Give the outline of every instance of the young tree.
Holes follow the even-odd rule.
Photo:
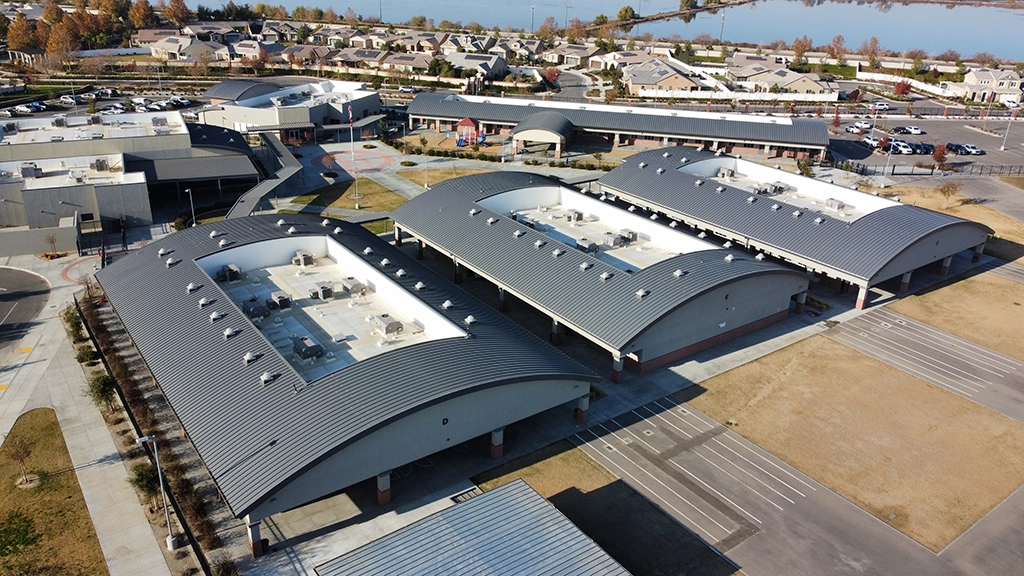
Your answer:
[[[836,65],[840,66],[845,65],[845,56],[847,52],[845,44],[845,38],[841,35],[836,35],[826,47],[826,52],[831,59],[835,60]]]
[[[834,116],[834,117],[832,121],[832,125],[833,127],[838,129],[841,124],[841,121],[837,111]]]
[[[31,22],[25,18],[24,14],[19,12],[15,17],[14,21],[10,24],[7,36],[8,46],[13,49],[32,48],[38,47],[35,28]]]
[[[944,199],[941,208],[944,211],[947,207],[949,200],[959,194],[962,187],[962,183],[958,182],[946,181],[937,190]]]
[[[544,69],[544,77],[547,82],[552,85],[555,85],[561,74],[561,70],[556,67],[550,66]]]
[[[703,33],[698,35],[693,39],[693,43],[699,45],[703,46],[705,50],[710,51],[713,47],[715,43],[715,39],[711,35],[707,33]]]
[[[44,8],[43,13],[43,19],[52,26],[60,22],[64,16],[64,12],[57,3],[56,0],[49,0],[49,1]]]
[[[132,467],[132,474],[128,482],[149,502],[153,501],[160,492],[160,482],[156,466],[153,463],[147,462]]]
[[[859,54],[868,58],[870,63],[876,60],[881,50],[877,37],[873,36],[863,42],[858,50]]]
[[[557,35],[558,29],[554,16],[548,16],[538,28],[535,35],[537,38],[545,42],[552,42]]]
[[[572,18],[569,23],[569,28],[567,34],[567,40],[572,43],[573,42],[586,40],[589,36],[589,32],[583,22],[578,18]]]
[[[137,29],[142,29],[149,28],[155,25],[156,21],[156,15],[151,5],[148,0],[136,0],[132,5],[129,11],[129,17],[133,25]]]
[[[12,437],[7,440],[6,456],[11,460],[18,463],[21,469],[23,477],[23,482],[28,483],[27,472],[25,462],[31,456],[32,450],[26,441],[20,437]]]
[[[636,19],[639,15],[633,8],[632,6],[626,5],[619,10],[617,15],[617,19],[621,21]]]
[[[804,55],[813,48],[812,40],[805,35],[795,39],[791,45],[791,49],[794,53],[793,66],[799,66],[804,64]]]
[[[894,85],[894,93],[901,96],[905,96],[909,94],[911,90],[911,84],[906,81],[900,81]]]
[[[932,154],[932,158],[940,170],[945,170],[947,155],[946,144],[937,144],[933,153]]]
[[[116,393],[116,379],[105,372],[92,377],[88,383],[88,394],[93,404],[100,408],[105,408],[110,411],[113,406],[113,400]]]
[[[323,14],[323,20],[329,23],[338,23],[338,16],[334,10],[334,9],[329,7]]]
[[[193,15],[183,0],[169,0],[166,10],[164,11],[164,15],[176,25],[180,27],[185,26],[191,19]]]
[[[592,156],[598,163],[598,167],[600,168],[602,164],[603,157],[603,153],[599,152],[593,152]]]
[[[351,27],[355,27],[358,23],[358,17],[355,11],[349,6],[344,13],[344,20],[347,25]]]

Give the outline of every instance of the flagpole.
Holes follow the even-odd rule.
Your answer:
[[[354,162],[354,140],[353,123],[353,119],[352,106],[350,101],[349,111],[350,129],[351,156],[351,161]]]

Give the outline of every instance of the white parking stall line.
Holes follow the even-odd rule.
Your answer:
[[[860,337],[851,331],[840,331],[829,335],[834,339],[868,355],[894,366],[899,369],[912,375],[967,397],[974,396],[963,388],[978,392],[962,383],[949,383],[926,367],[919,366],[911,361],[903,358],[894,351],[876,346],[870,341]],[[886,354],[893,359],[890,362],[885,359]]]
[[[925,337],[921,339],[914,338],[922,344],[942,354],[955,357],[966,363],[997,375],[1003,377],[1024,364],[1011,360],[992,350],[975,345],[965,346],[963,340],[922,324],[910,321],[904,324],[904,329],[892,330],[898,334],[902,334],[908,337],[919,335]],[[991,369],[986,367],[977,361],[987,362],[995,367]],[[945,347],[932,346],[931,340],[939,343]],[[941,339],[940,334],[947,337]],[[858,318],[851,322],[862,320]],[[931,328],[927,331],[924,327]]]
[[[985,365],[967,357],[963,354],[956,350],[953,350],[954,346],[948,344],[947,348],[940,348],[929,343],[930,337],[921,338],[912,333],[913,328],[908,326],[902,329],[889,327],[887,330],[897,337],[901,337],[914,340],[917,344],[924,348],[928,348],[942,355],[959,361],[970,366],[989,373],[997,377],[1003,378],[1013,370],[1008,369],[990,368]],[[961,372],[966,372],[949,364],[943,363]],[[923,351],[918,353],[924,355]]]
[[[619,436],[612,431],[605,427],[603,423],[599,424],[598,425],[611,435],[617,439],[624,444],[629,444],[628,440]]]
[[[600,457],[608,461],[611,465],[636,482],[656,498],[676,512],[692,525],[710,538],[715,539],[714,535],[670,503],[632,474],[617,464],[599,450],[594,450]],[[621,455],[641,472],[659,484],[666,490],[678,498],[720,528],[727,537],[732,532],[712,518],[705,512],[672,489],[659,479],[641,467],[626,455],[611,446],[613,450]],[[607,443],[591,429],[587,429],[595,438]],[[577,433],[575,437],[587,444]]]
[[[652,402],[662,409],[676,417],[679,421],[687,425],[697,431],[698,434],[701,434],[709,430],[704,430],[690,422],[679,414],[674,412],[670,409],[663,406],[657,401]],[[688,415],[691,414],[682,403],[676,404],[666,396],[665,400],[672,404],[672,408],[679,410]]]
[[[945,343],[950,346],[965,350],[971,353],[987,357],[994,363],[1004,365],[1011,369],[1016,369],[1024,367],[1024,363],[1014,358],[1002,354],[990,349],[936,328],[927,324],[908,318],[881,307],[876,313],[880,315],[884,315],[889,318],[897,318],[904,321],[907,326],[917,330],[931,339]]]
[[[720,458],[767,488],[792,504],[796,502],[791,499],[763,481],[736,463],[720,454],[705,443],[702,447],[713,453]],[[696,449],[693,450],[696,454]]]
[[[655,428],[658,428],[658,426],[645,417],[640,414],[635,410],[631,410],[632,413],[637,416],[650,425]]]
[[[613,418],[609,420],[621,429],[634,438],[638,441],[646,446],[655,453],[660,453],[660,451],[651,445],[646,442],[627,428],[623,426],[619,423]],[[600,427],[604,428],[603,423]]]
[[[762,523],[758,518],[743,508],[738,504],[705,482],[681,465],[673,460],[670,460],[671,463],[712,492],[749,517],[756,522],[760,524]]]
[[[915,349],[879,334],[875,331],[874,335],[877,340],[881,340],[889,343],[892,347],[904,350],[906,355],[912,358],[918,358],[928,361],[929,365],[934,365],[934,369],[947,373],[953,378],[960,378],[977,380],[980,382],[970,382],[974,385],[985,389],[985,384],[991,384],[991,383],[957,367],[927,355]],[[967,383],[961,383],[966,387],[968,387]],[[947,367],[943,368],[939,365]]]
[[[752,454],[757,456],[767,463],[805,486],[812,491],[817,491],[814,486],[798,477],[770,459],[761,451],[755,450],[739,439],[739,435],[729,431],[721,436],[729,439],[737,445],[745,449]]]
[[[693,450],[689,451],[731,478],[737,483],[767,502],[782,512],[783,508],[773,501],[720,466],[703,455]]]
[[[659,413],[656,412],[645,406],[644,405],[643,409],[647,410],[660,419],[666,424],[674,429],[687,438],[691,440],[694,436],[690,434],[672,423]]]
[[[722,442],[717,438],[712,439],[718,444],[735,455],[756,468],[777,482],[785,486],[797,494],[802,497],[806,497],[806,495],[781,479],[734,450]]]

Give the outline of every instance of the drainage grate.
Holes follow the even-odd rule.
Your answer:
[[[885,322],[880,322],[880,326],[887,329],[892,328],[892,325]]]
[[[644,430],[643,433],[648,436],[653,436],[653,431],[649,430]]]

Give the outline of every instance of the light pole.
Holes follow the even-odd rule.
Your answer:
[[[534,32],[534,22],[535,6],[530,6],[531,12],[531,36]]]
[[[569,26],[568,21],[568,11],[571,7],[567,2],[565,5],[565,11],[564,28],[566,32],[566,36],[567,35]]]
[[[1008,125],[1006,130],[1004,133],[1004,138],[1000,150],[1006,151],[1006,144],[1009,130],[1012,124],[1012,121],[1016,113],[1014,109],[1011,113],[1008,119]]]
[[[190,200],[190,204],[192,216],[192,227],[196,227],[196,218],[195,214],[193,198],[191,188],[184,190],[188,193]]]
[[[886,165],[883,171],[882,177],[881,188],[884,189],[886,188],[886,172],[888,171],[892,153],[892,145],[891,141],[887,138],[882,138],[888,148]]]
[[[176,538],[169,520],[169,513],[163,479],[160,464],[158,450],[155,436],[145,436],[137,439],[137,444],[142,445],[147,442],[153,442],[153,449],[157,467],[157,471],[160,483],[161,494],[165,513],[165,519],[167,523],[168,533],[166,540],[166,546],[168,550],[176,550]]]

